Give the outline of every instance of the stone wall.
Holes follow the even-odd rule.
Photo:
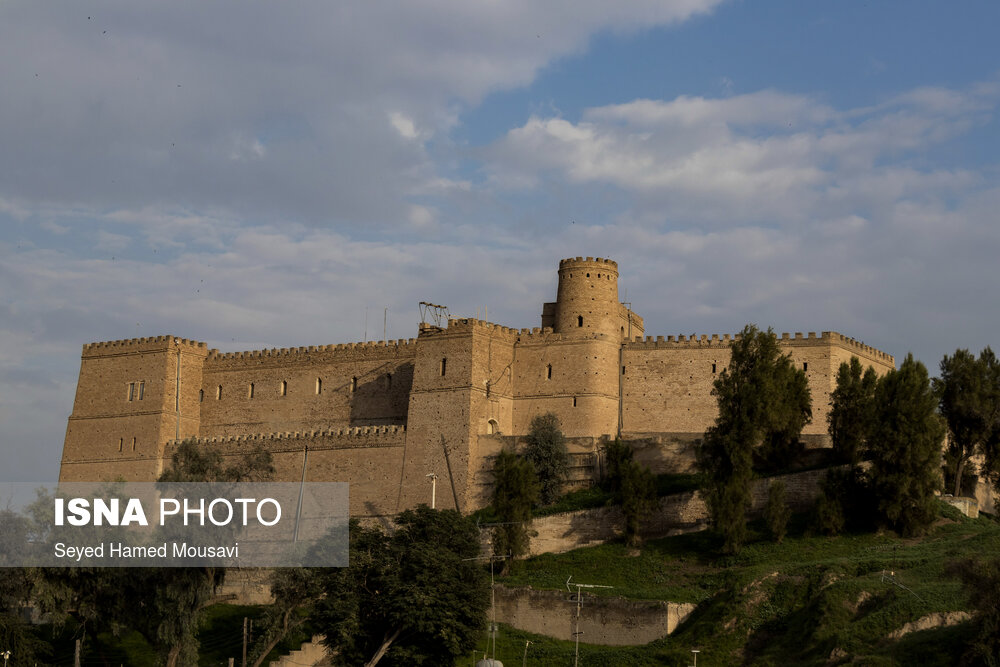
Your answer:
[[[695,604],[660,601],[629,600],[617,597],[597,597],[584,593],[578,629],[584,633],[580,640],[589,644],[620,646],[645,644],[671,634],[695,608]],[[576,608],[575,592],[534,590],[530,588],[507,588],[498,585],[495,592],[497,621],[525,631],[569,641],[574,639]]]

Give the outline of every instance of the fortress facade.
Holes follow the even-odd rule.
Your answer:
[[[620,435],[632,442],[638,458],[658,472],[685,472],[693,467],[693,443],[717,416],[711,384],[729,361],[731,335],[646,337],[642,318],[618,301],[618,265],[609,259],[577,257],[560,261],[556,302],[543,304],[540,328],[514,329],[476,319],[448,319],[445,327],[421,323],[416,339],[223,353],[188,339],[165,336],[84,344],[73,414],[69,417],[60,473],[60,481],[152,481],[161,473],[178,441],[195,437],[199,445],[232,457],[260,444],[272,453],[279,481],[350,481],[351,513],[358,516],[385,516],[430,500],[429,473],[438,475],[437,506],[469,512],[489,502],[491,457],[527,433],[532,417],[550,412],[559,417],[574,461],[571,477],[581,482],[593,476],[600,440]],[[815,446],[827,442],[826,419],[839,365],[855,356],[882,374],[895,367],[894,357],[837,333],[780,334],[779,345],[807,373],[814,415],[803,436]]]

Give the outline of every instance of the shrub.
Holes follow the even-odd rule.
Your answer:
[[[786,485],[780,481],[775,481],[769,486],[767,504],[765,508],[764,516],[769,533],[773,541],[781,543],[787,531],[787,524],[791,513],[786,498]]]
[[[539,485],[541,503],[548,505],[555,501],[561,493],[562,485],[569,470],[569,457],[558,418],[552,412],[535,417],[532,421],[526,438],[527,446],[523,454],[533,466]]]

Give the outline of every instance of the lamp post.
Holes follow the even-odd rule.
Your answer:
[[[431,509],[435,509],[436,493],[436,485],[437,475],[434,473],[430,473],[425,476],[430,478],[432,482],[432,490]]]
[[[4,667],[7,667],[8,661],[12,654],[11,650],[7,650],[1,654],[0,655],[1,656],[3,657],[4,661]]]
[[[693,667],[697,667],[697,656],[700,651],[701,650],[693,649],[691,651],[694,657],[693,659],[694,661]]]

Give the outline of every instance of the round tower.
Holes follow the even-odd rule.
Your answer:
[[[578,257],[560,260],[555,324],[554,329],[557,333],[591,337],[595,334],[604,334],[614,339],[620,339],[620,305],[618,299],[618,271],[616,262],[605,258]]]

